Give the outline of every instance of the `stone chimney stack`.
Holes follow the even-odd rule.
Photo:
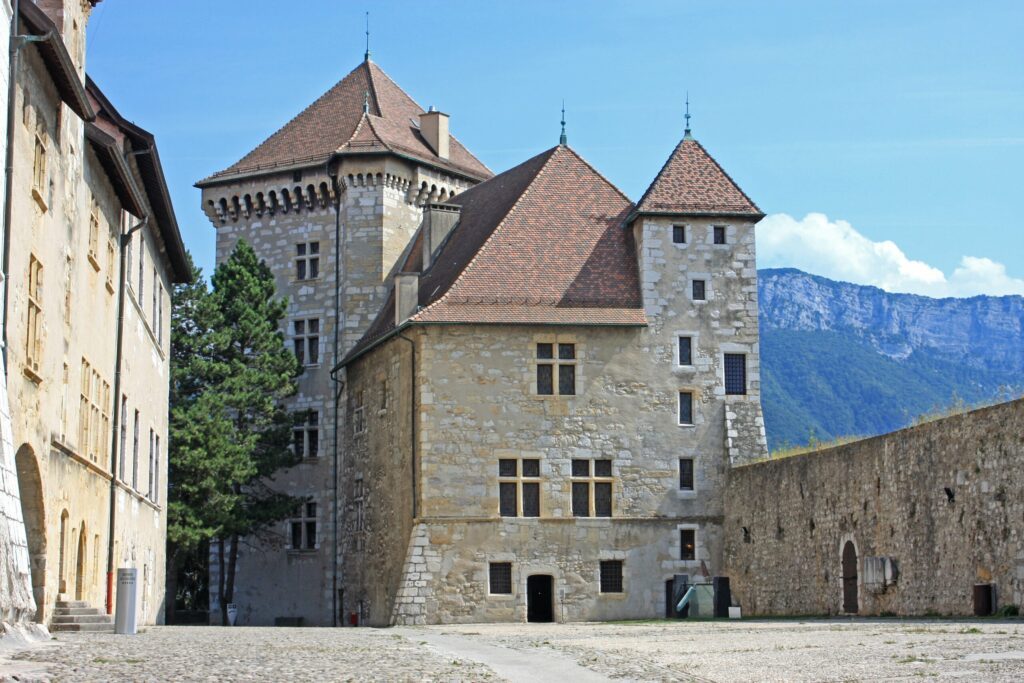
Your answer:
[[[424,212],[423,235],[422,243],[423,247],[422,257],[424,270],[430,267],[441,244],[457,223],[460,217],[461,207],[453,204],[435,203],[427,206]]]
[[[420,131],[427,143],[440,159],[448,160],[450,136],[449,129],[449,116],[430,107],[427,112],[420,114]]]
[[[394,277],[395,325],[400,326],[414,314],[418,307],[418,289],[419,273],[398,273]]]

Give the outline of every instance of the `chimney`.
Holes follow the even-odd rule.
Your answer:
[[[395,326],[400,326],[414,314],[418,307],[418,287],[419,273],[399,273],[394,276]]]
[[[445,160],[449,159],[449,143],[450,139],[449,128],[449,116],[436,110],[431,106],[427,112],[420,114],[420,131],[428,144],[438,157]]]
[[[424,270],[430,267],[441,244],[457,223],[460,216],[461,206],[453,204],[435,203],[427,206],[424,212],[423,232],[423,250],[422,257]]]

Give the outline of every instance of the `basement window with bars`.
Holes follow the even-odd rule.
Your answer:
[[[509,562],[493,562],[489,564],[489,593],[496,595],[511,595],[513,591],[512,588],[512,564]]]
[[[529,458],[515,459],[499,459],[499,497],[500,517],[540,517],[540,459]]]
[[[724,356],[724,371],[725,393],[728,395],[744,395],[747,393],[746,382],[746,354],[740,354],[726,353]]]
[[[295,261],[296,269],[296,280],[310,280],[319,278],[319,264],[320,244],[317,240],[305,243],[300,243],[296,244],[296,257]]]
[[[572,343],[537,343],[536,348],[536,386],[538,395],[556,395],[557,387],[557,395],[570,396],[576,394],[576,366],[577,362],[576,345]],[[557,349],[557,358],[554,356]]]
[[[290,550],[313,550],[317,548],[317,504],[313,502],[306,502],[300,510],[301,516],[289,521],[290,533]]]
[[[604,560],[600,562],[600,593],[623,593],[623,560]]]
[[[612,517],[612,496],[613,490],[612,461],[608,459],[573,459],[571,465],[571,491],[572,513],[574,517]]]

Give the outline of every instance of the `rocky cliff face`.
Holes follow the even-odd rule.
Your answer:
[[[1024,386],[1024,297],[1016,296],[935,299],[916,295],[888,293],[878,288],[838,282],[792,269],[759,270],[762,369],[767,387],[763,393],[769,442],[776,447],[784,442],[803,443],[812,434],[818,438],[858,434],[875,434],[903,427],[920,413],[946,405],[959,398],[971,402],[1018,394]]]

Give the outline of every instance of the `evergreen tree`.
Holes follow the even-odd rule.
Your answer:
[[[247,243],[241,240],[228,260],[216,267],[210,292],[197,271],[192,284],[176,287],[172,327],[171,464],[168,538],[175,553],[189,553],[214,541],[220,560],[217,589],[225,625],[227,604],[233,600],[239,538],[256,534],[292,513],[303,500],[273,490],[267,483],[274,473],[297,462],[289,444],[294,417],[283,406],[283,400],[295,393],[299,367],[295,356],[286,348],[280,326],[288,302],[276,298],[272,273]]]

